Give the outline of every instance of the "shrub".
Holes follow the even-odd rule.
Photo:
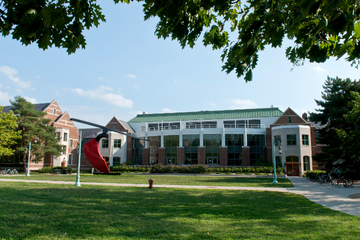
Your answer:
[[[243,169],[243,173],[244,172],[246,173],[251,172],[251,168],[247,167],[241,169]]]
[[[37,172],[42,173],[53,173],[53,168],[51,167],[43,167],[42,169],[38,170],[37,171]]]
[[[155,164],[151,167],[150,172],[153,173],[162,173],[163,171],[163,167],[164,169],[163,165],[159,164]]]

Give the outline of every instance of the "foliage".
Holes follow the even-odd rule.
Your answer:
[[[360,140],[360,97],[359,92],[350,92],[353,99],[349,104],[349,108],[352,110],[348,112],[350,113],[344,115],[344,118],[349,128],[345,129],[335,129],[339,138],[341,139],[342,147],[342,152],[347,156],[348,164],[352,165],[353,164],[360,166],[360,154],[359,156],[360,143],[359,138]]]
[[[74,52],[79,48],[85,48],[86,43],[83,33],[84,29],[89,29],[93,26],[98,26],[101,21],[105,21],[105,16],[102,14],[100,6],[96,4],[96,0],[88,0],[74,1],[70,0],[54,1],[45,0],[43,1],[32,1],[22,0],[18,1],[6,0],[0,1],[0,32],[3,36],[12,35],[13,38],[18,40],[23,44],[27,45],[36,42],[39,48],[44,50],[52,46],[65,48],[69,54]]]
[[[74,170],[70,167],[63,167],[60,166],[56,167],[44,167],[38,170],[32,170],[32,172],[43,173],[54,173],[54,169],[60,169],[61,171],[65,169],[67,169],[67,173],[70,174],[74,172]]]
[[[42,111],[37,111],[32,103],[28,102],[23,98],[19,96],[16,96],[14,101],[10,101],[14,107],[14,113],[18,115],[17,124],[18,122],[18,127],[21,131],[21,140],[17,142],[16,149],[21,152],[25,152],[25,148],[29,145],[29,142],[31,142],[31,153],[33,157],[34,155],[36,160],[43,158],[46,154],[50,154],[55,156],[59,156],[61,151],[61,145],[59,145],[55,135],[55,128],[49,125],[51,119],[46,119],[43,117],[47,114]]]
[[[61,169],[62,172],[64,170],[67,169],[67,173],[70,174],[72,173],[73,169],[70,167],[63,167],[59,166],[57,167],[53,167],[53,169]]]
[[[9,156],[14,154],[12,153],[16,150],[12,149],[12,145],[16,143],[16,140],[19,140],[21,137],[21,131],[16,130],[18,126],[17,123],[17,118],[13,113],[11,110],[9,113],[4,113],[3,110],[4,107],[0,106],[0,156]]]
[[[360,50],[360,24],[359,19],[360,8],[358,0],[329,0],[325,1],[315,0],[280,0],[276,1],[264,0],[252,0],[245,3],[234,0],[179,0],[175,1],[167,0],[136,0],[143,3],[144,20],[154,17],[160,18],[155,31],[158,38],[168,38],[179,41],[181,47],[189,46],[193,47],[203,32],[203,45],[212,46],[212,50],[223,49],[221,58],[224,63],[222,69],[227,73],[235,71],[238,77],[244,76],[246,81],[251,81],[253,77],[253,70],[257,64],[259,51],[263,51],[267,45],[276,48],[282,46],[283,38],[289,38],[294,44],[286,49],[286,56],[295,65],[302,65],[306,59],[312,62],[324,62],[331,57],[340,58],[347,54],[347,60],[358,67]],[[27,45],[36,42],[40,48],[46,49],[50,46],[66,48],[68,53],[74,53],[78,47],[85,48],[84,30],[99,25],[100,21],[105,21],[105,17],[95,0],[69,1],[18,1],[2,0],[0,4],[0,31],[3,36],[11,35],[16,39]],[[115,3],[128,3],[134,0],[114,0]]]
[[[303,176],[307,178],[309,178],[311,174],[314,174],[315,175],[315,179],[319,176],[326,173],[326,171],[317,170],[313,170],[311,171],[306,171]]]
[[[310,113],[310,121],[323,125],[320,129],[317,129],[318,135],[317,140],[319,143],[324,145],[322,148],[323,153],[317,154],[314,156],[314,160],[325,164],[328,169],[331,169],[332,163],[340,158],[346,160],[349,164],[350,158],[349,153],[345,150],[347,147],[342,137],[336,133],[342,132],[340,135],[345,136],[344,134],[349,134],[350,130],[353,130],[357,127],[352,123],[344,119],[344,115],[349,114],[353,107],[349,103],[353,101],[356,96],[350,92],[360,92],[360,82],[354,80],[337,78],[329,78],[328,78],[323,86],[324,90],[322,93],[322,100],[316,100],[317,105],[321,108],[315,110],[318,112]]]

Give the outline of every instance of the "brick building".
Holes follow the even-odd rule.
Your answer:
[[[109,129],[113,128],[133,135],[137,137],[150,139],[150,142],[136,139],[112,132],[108,138],[100,140],[100,153],[111,166],[130,161],[137,165],[151,165],[157,163],[165,165],[173,164],[178,165],[201,164],[209,166],[251,166],[258,165],[264,162],[272,163],[273,138],[275,143],[275,158],[278,165],[285,167],[287,174],[298,176],[309,170],[317,169],[319,165],[311,158],[316,152],[315,129],[312,125],[289,108],[284,112],[276,108],[245,109],[216,111],[184,112],[183,113],[139,114],[128,122],[120,121],[115,117],[106,125]],[[281,154],[278,152],[281,145]]]
[[[68,112],[62,112],[60,107],[56,100],[51,101],[53,102],[47,103],[34,104],[36,110],[48,113],[43,117],[51,120],[50,125],[54,127],[59,140],[59,144],[63,146],[63,151],[61,155],[57,157],[50,155],[46,156],[45,158],[35,162],[33,161],[30,162],[30,170],[39,169],[45,166],[70,166],[75,168],[77,165],[77,161],[78,157],[76,148],[78,143],[79,136],[78,131],[71,120]],[[0,159],[0,167],[14,166],[19,165],[18,167],[21,168],[23,164],[18,164],[22,161],[20,153],[13,156]],[[15,107],[12,106],[4,106],[3,112],[7,113]]]

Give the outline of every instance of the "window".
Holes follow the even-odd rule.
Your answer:
[[[170,129],[180,129],[180,123],[170,123]]]
[[[274,136],[275,147],[276,146],[280,146],[281,144],[281,136],[279,135],[278,135]]]
[[[56,137],[59,141],[60,139],[60,132],[56,132]]]
[[[288,118],[288,123],[292,123],[292,117],[290,115]]]
[[[69,147],[72,148],[73,148],[73,140],[70,140]]]
[[[114,139],[114,148],[121,148],[121,139]]]
[[[261,124],[260,126],[260,120],[249,120],[249,128],[260,128]]]
[[[108,139],[102,139],[102,148],[108,148]]]
[[[143,140],[138,139],[134,139],[134,145],[135,153],[134,164],[137,165],[142,165],[143,155],[143,149],[145,146],[145,141]]]
[[[116,125],[117,124],[113,124],[112,127],[112,129],[115,129]]]
[[[201,128],[201,123],[199,122],[189,122],[187,123],[186,124],[186,129],[196,129]]]
[[[226,134],[225,137],[225,145],[227,146],[228,152],[228,165],[231,166],[241,166],[242,164],[242,146],[244,145],[243,142],[243,135],[241,134]]]
[[[56,114],[56,109],[53,109],[53,114]]]
[[[113,157],[113,166],[115,166],[120,165],[121,159],[120,157]]]
[[[298,145],[296,143],[296,136],[295,134],[293,135],[287,135],[287,145],[292,146]]]
[[[61,146],[61,154],[65,154],[66,152],[66,146]]]
[[[197,153],[198,147],[200,143],[200,135],[183,135],[183,139],[184,153],[185,157],[184,164],[188,165],[193,164],[198,164],[198,155]]]
[[[250,148],[250,165],[255,165],[257,161],[262,162],[264,161],[264,155],[265,139],[265,135],[257,134],[248,134],[247,137],[247,144]]]
[[[203,136],[204,140],[205,152],[205,164],[208,165],[219,165],[220,149],[222,136],[219,134],[204,134]]]
[[[239,120],[237,121],[236,122],[236,128],[245,128],[245,126],[247,122],[246,120]]]
[[[73,155],[71,154],[69,154],[68,159],[68,165],[74,164],[72,163],[73,161]]]
[[[304,156],[303,159],[303,163],[304,161],[303,165],[304,171],[309,171],[310,169],[310,157],[308,156]]]
[[[63,136],[63,141],[67,141],[67,133],[64,133]]]
[[[109,157],[103,157],[106,163],[108,164],[109,162]]]
[[[302,135],[302,144],[306,146],[309,146],[309,136],[307,135]]]
[[[282,165],[282,161],[280,156],[276,156],[275,158],[276,166],[279,167],[277,166],[281,167]]]
[[[217,128],[217,122],[202,122],[202,127],[205,128]]]
[[[151,131],[157,131],[158,129],[158,124],[149,124],[148,126],[148,130]]]
[[[235,128],[235,121],[224,121],[224,128]]]
[[[149,143],[150,153],[149,158],[150,156],[149,164],[152,165],[156,163],[158,163],[158,148],[160,147],[161,143],[161,137],[159,136],[155,136],[157,137],[149,137],[150,142]]]
[[[164,136],[165,148],[166,163],[164,164],[177,164],[177,149],[179,145],[179,136],[177,135],[172,135],[168,136]]]

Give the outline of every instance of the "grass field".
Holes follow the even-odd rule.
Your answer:
[[[164,185],[168,184],[173,185],[180,185],[225,186],[250,187],[293,187],[293,185],[287,178],[278,178],[279,184],[272,184],[273,178],[257,178],[241,177],[223,176],[195,175],[190,176],[180,175],[125,175],[105,176],[107,175],[81,175],[80,180],[82,182],[91,182],[114,183],[148,184],[150,178],[154,180],[154,185]],[[16,179],[42,180],[61,181],[76,181],[76,175],[61,175],[31,174],[31,177],[21,176],[10,176],[7,178]],[[4,178],[7,176],[1,176],[0,178]]]
[[[253,191],[201,190],[194,189],[134,188],[83,185],[82,187],[76,187],[69,185],[57,185],[38,183],[22,183],[2,182],[0,186],[0,239],[238,239],[242,238],[249,239],[357,239],[360,235],[360,218],[331,210],[314,203],[302,196],[288,193]]]

